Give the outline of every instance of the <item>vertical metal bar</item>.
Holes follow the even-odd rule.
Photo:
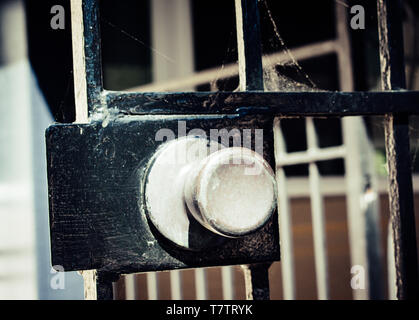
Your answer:
[[[148,299],[151,300],[157,300],[158,298],[158,280],[157,273],[155,272],[149,272],[146,277],[147,281],[147,289]]]
[[[271,264],[269,263],[259,263],[261,264],[243,265],[242,267],[244,274],[246,290],[246,300],[270,300],[269,283],[269,276],[268,271]]]
[[[75,100],[75,113],[76,117],[75,122],[80,123],[88,123],[88,108],[87,91],[86,68],[85,51],[84,30],[83,7],[82,8],[83,0],[71,0],[71,17],[72,39],[73,69]]]
[[[182,275],[180,270],[174,270],[170,272],[170,278],[171,296],[172,300],[181,300],[182,298]]]
[[[125,299],[128,300],[136,300],[136,279],[135,274],[129,274],[124,277],[125,287]]]
[[[195,279],[196,299],[199,300],[207,300],[208,298],[207,282],[206,275],[206,269],[204,268],[198,268],[196,269],[195,270]]]
[[[240,83],[240,90],[244,91],[249,90],[263,90],[263,80],[262,57],[260,34],[259,12],[258,7],[258,0],[235,0],[236,18],[236,27],[238,46],[239,75]]]
[[[276,177],[278,189],[279,219],[280,240],[281,250],[281,270],[283,290],[283,297],[287,300],[292,300],[296,299],[296,289],[295,281],[294,260],[293,243],[292,232],[292,221],[290,209],[289,199],[287,191],[287,180],[284,169],[284,168],[276,165]],[[275,117],[273,132],[274,132],[275,152],[275,157],[277,163],[286,152],[285,142],[280,125],[280,119]]]
[[[387,161],[389,173],[390,211],[394,242],[394,255],[395,259],[397,295],[398,299],[419,299],[419,285],[416,237],[411,165],[409,138],[409,119],[407,114],[388,114],[385,120],[385,130]],[[396,0],[377,0],[380,47],[381,77],[382,90],[396,90],[405,88],[405,77],[402,22],[401,17],[401,2]]]
[[[234,298],[234,270],[232,266],[224,266],[222,267],[221,268],[222,288],[223,298],[225,300],[233,300]]]
[[[100,282],[98,278],[99,283],[98,281],[97,286],[97,300],[113,300],[113,286],[112,282],[106,281],[101,281]]]
[[[374,149],[368,137],[362,117],[347,117],[342,120],[342,129],[344,143],[347,149],[347,154],[345,158],[345,163],[347,190],[347,204],[351,260],[352,266],[359,265],[366,269],[365,276],[366,287],[362,289],[354,289],[353,294],[355,299],[383,299],[382,274],[382,252],[380,242],[379,202],[374,164]],[[340,87],[341,91],[353,91],[353,73],[348,26],[347,8],[337,2],[335,5],[336,13],[337,43],[337,52],[339,68]]]
[[[328,271],[327,254],[326,233],[323,200],[320,191],[320,176],[316,162],[309,162],[309,174],[310,194],[312,218],[314,249],[315,259],[316,277],[318,298],[321,300],[325,300],[329,298]],[[308,149],[308,153],[315,153],[318,147],[317,136],[312,118],[306,118],[306,130]]]
[[[83,10],[84,42],[84,52],[86,73],[87,89],[87,99],[89,112],[95,111],[96,109],[101,107],[101,94],[103,90],[102,69],[101,44],[99,9],[99,4],[98,0],[82,0]],[[71,0],[74,1],[81,1],[79,0]]]
[[[249,90],[264,90],[263,77],[262,58],[259,15],[258,4],[258,0],[235,0],[236,27],[238,50],[240,90],[244,91]],[[262,299],[269,299],[269,284],[268,271],[269,265],[257,265],[253,266],[243,266],[246,288],[246,294],[247,298]]]
[[[86,55],[86,48],[85,29],[89,27],[96,28],[96,26],[89,26],[89,22],[86,22],[85,8],[90,6],[83,0],[71,0],[71,15],[72,37],[73,69],[75,100],[75,113],[76,117],[75,122],[80,123],[87,123],[89,110],[88,86],[86,58],[93,58]],[[99,298],[97,292],[97,270],[84,270],[82,274],[84,282],[84,296],[86,300],[95,300]],[[91,1],[90,5],[94,6],[96,1]]]
[[[113,274],[105,272],[98,271],[97,273],[96,280],[97,300],[113,300],[114,296],[113,291],[113,282],[117,281],[119,277],[118,275]]]

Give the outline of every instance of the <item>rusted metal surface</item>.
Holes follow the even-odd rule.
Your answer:
[[[393,233],[397,296],[398,299],[419,299],[419,287],[417,253],[415,222],[413,199],[412,179],[409,137],[409,121],[408,114],[400,112],[386,115],[385,122],[385,132],[387,160],[389,175],[389,189],[391,220]],[[397,0],[377,0],[380,44],[381,77],[383,90],[400,90],[405,89],[405,82],[403,36],[401,14],[401,2]],[[416,105],[419,100],[415,100]]]

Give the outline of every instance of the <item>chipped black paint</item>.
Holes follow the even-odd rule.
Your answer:
[[[264,157],[272,166],[274,162],[273,153],[272,121],[263,117],[210,117],[206,116],[163,117],[138,116],[117,118],[104,127],[102,121],[89,124],[53,125],[46,132],[47,150],[52,256],[53,265],[62,265],[66,271],[76,270],[99,269],[103,272],[126,273],[196,267],[237,264],[279,260],[279,246],[277,216],[276,214],[262,229],[251,235],[238,239],[230,239],[218,247],[201,252],[191,252],[178,248],[160,236],[146,218],[142,188],[147,164],[155,151],[164,142],[155,140],[155,134],[161,128],[167,128],[177,132],[178,121],[186,121],[187,129],[202,128],[210,136],[209,129],[252,129],[259,128],[264,130]]]
[[[323,116],[336,117],[362,115],[381,115],[393,112],[419,114],[419,92],[414,91],[364,92],[263,92],[259,91],[245,92],[201,92],[179,93],[136,93],[105,91],[106,104],[110,108],[117,108],[121,114],[135,115],[144,114],[252,114],[263,114],[273,116],[298,116],[302,117],[311,116]]]

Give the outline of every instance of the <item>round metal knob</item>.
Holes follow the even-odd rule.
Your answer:
[[[262,157],[250,149],[242,148],[227,148],[216,152],[207,157],[194,167],[188,175],[184,190],[185,198],[188,208],[196,219],[204,226],[210,230],[224,236],[231,237],[238,237],[251,233],[263,226],[270,216],[275,207],[276,202],[275,181],[273,171]]]
[[[243,148],[227,148],[216,142],[199,137],[184,137],[166,143],[159,148],[149,166],[145,186],[145,199],[147,216],[154,226],[163,236],[179,246],[189,249],[202,249],[218,244],[228,237],[240,237],[255,231],[266,223],[276,207],[276,186],[274,174],[268,163],[258,154],[249,149]]]

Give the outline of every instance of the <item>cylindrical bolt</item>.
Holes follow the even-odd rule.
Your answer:
[[[199,137],[185,137],[168,142],[161,146],[151,162],[148,171],[145,187],[145,199],[148,217],[160,233],[176,244],[184,248],[195,250],[199,250],[219,243],[223,237],[240,237],[255,231],[264,225],[268,220],[276,206],[276,185],[273,171],[263,157],[248,148],[227,148],[216,142]],[[205,229],[196,227],[201,224]]]
[[[192,215],[204,226],[208,229],[223,236],[232,237],[244,236],[262,227],[271,215],[276,205],[276,185],[273,171],[268,164],[260,155],[249,149],[233,147],[235,148],[225,148],[210,155],[193,167],[187,177],[184,190],[185,202]]]

